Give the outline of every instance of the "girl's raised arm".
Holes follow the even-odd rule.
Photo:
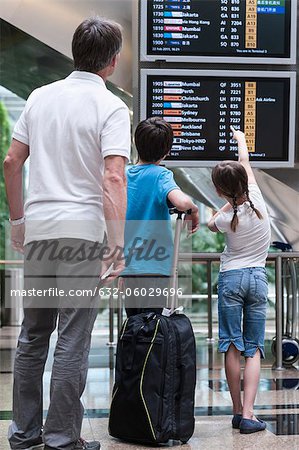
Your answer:
[[[257,184],[253,171],[250,164],[248,151],[245,134],[241,131],[239,130],[235,130],[233,126],[229,127],[233,133],[233,139],[237,140],[238,146],[238,161],[242,164],[246,171],[248,176],[248,184]]]

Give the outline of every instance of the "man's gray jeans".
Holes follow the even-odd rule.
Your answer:
[[[80,436],[84,410],[80,398],[85,387],[88,368],[88,357],[90,346],[91,334],[98,309],[98,297],[87,293],[97,288],[101,266],[100,254],[102,244],[98,244],[97,252],[92,253],[93,257],[88,261],[80,250],[84,244],[87,248],[96,244],[89,241],[83,241],[76,239],[60,239],[56,241],[38,241],[38,244],[46,242],[46,245],[33,252],[30,244],[25,247],[25,262],[24,266],[25,290],[55,288],[65,291],[64,296],[53,297],[52,294],[41,297],[24,297],[24,318],[18,342],[14,370],[13,405],[13,420],[9,430],[8,437],[12,449],[23,449],[43,442],[55,450],[71,450]],[[44,427],[43,426],[43,398],[42,379],[49,348],[49,339],[56,326],[58,320],[58,335],[53,364],[50,389],[50,404]],[[78,289],[87,290],[85,295],[75,295]]]

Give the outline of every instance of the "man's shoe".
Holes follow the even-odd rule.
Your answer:
[[[242,419],[242,414],[235,414],[232,419],[232,428],[237,429],[241,428],[240,427],[240,423]]]
[[[73,450],[100,450],[101,446],[99,441],[96,441],[88,442],[81,438],[77,441],[77,442]],[[44,450],[56,450],[52,447],[50,447],[46,445],[44,448]]]
[[[101,446],[99,441],[94,441],[88,442],[81,438],[80,438],[74,448],[74,450],[100,450]]]
[[[243,418],[240,423],[240,433],[243,434],[249,434],[254,433],[260,431],[262,431],[266,429],[266,423],[263,421],[259,419],[257,420],[259,421],[249,419],[245,419]]]

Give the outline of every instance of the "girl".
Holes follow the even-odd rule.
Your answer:
[[[235,130],[232,126],[233,138],[238,142],[238,162],[232,161],[223,161],[212,169],[212,180],[219,196],[225,198],[227,202],[223,208],[213,216],[208,225],[209,229],[214,232],[224,232],[226,237],[226,246],[221,256],[221,260],[218,287],[219,341],[219,351],[225,353],[225,368],[227,380],[233,404],[233,415],[232,424],[233,428],[239,428],[241,433],[252,433],[266,429],[266,423],[253,416],[253,407],[259,382],[260,366],[260,358],[264,358],[264,341],[267,299],[267,280],[265,268],[265,262],[270,242],[270,226],[266,208],[261,192],[257,184],[251,167],[244,133]],[[240,384],[241,380],[240,365],[240,357],[241,353],[245,357],[243,405],[242,405]],[[243,312],[243,328],[241,326]]]

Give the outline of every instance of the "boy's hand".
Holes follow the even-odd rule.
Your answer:
[[[100,280],[102,281],[103,285],[108,285],[118,277],[125,268],[125,261],[123,255],[118,254],[114,256],[112,253],[112,256],[107,258],[102,262],[102,266],[100,276]],[[106,277],[102,278],[105,274],[108,270],[108,273]]]
[[[185,220],[187,224],[188,231],[188,235],[194,234],[199,228],[199,218],[198,207],[197,210],[192,211],[190,215],[186,215],[185,218]]]

